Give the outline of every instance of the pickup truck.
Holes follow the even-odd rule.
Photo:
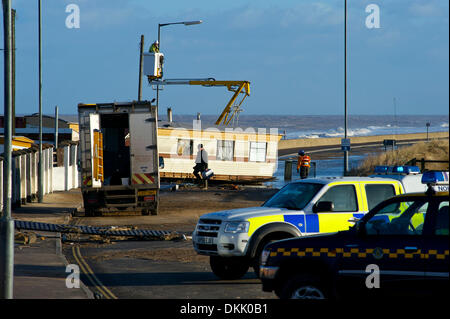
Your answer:
[[[194,248],[198,254],[210,256],[210,265],[214,274],[223,279],[238,279],[247,273],[248,269],[252,266],[258,276],[260,255],[265,245],[271,242],[288,238],[346,230],[380,202],[395,195],[413,191],[424,190],[424,186],[420,182],[421,174],[394,174],[392,175],[378,175],[374,177],[353,177],[310,179],[306,179],[289,183],[261,206],[223,211],[206,214],[200,217],[192,237]]]

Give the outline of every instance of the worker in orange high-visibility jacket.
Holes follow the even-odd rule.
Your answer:
[[[300,172],[300,178],[303,179],[307,178],[309,174],[311,158],[307,155],[304,154],[306,153],[302,150],[299,150],[298,155],[298,161],[297,168],[297,172]]]

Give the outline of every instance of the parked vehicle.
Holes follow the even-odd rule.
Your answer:
[[[157,138],[157,108],[148,101],[137,102],[94,104],[79,104],[78,109],[80,128],[80,145],[79,164],[81,172],[81,187],[86,215],[100,214],[104,212],[117,212],[126,210],[141,211],[143,215],[158,214],[159,188],[159,164]]]
[[[430,172],[423,175],[424,183],[436,188],[420,193],[398,195],[379,204],[368,213],[350,230],[327,235],[278,241],[265,246],[262,256],[260,272],[264,291],[274,291],[281,298],[307,299],[344,298],[359,298],[369,296],[397,297],[418,296],[422,297],[431,296],[440,298],[449,296],[449,208],[448,173],[440,173]]]
[[[200,217],[193,235],[193,244],[197,253],[210,256],[210,265],[214,274],[223,279],[236,279],[242,277],[252,265],[257,275],[259,271],[259,258],[264,246],[273,241],[295,237],[346,230],[380,202],[395,195],[418,189],[425,189],[420,182],[420,175],[414,173],[415,177],[409,176],[410,170],[405,168],[405,173],[395,179],[387,175],[377,175],[377,177],[350,177],[338,178],[306,179],[288,184],[260,207],[243,208],[206,214]]]

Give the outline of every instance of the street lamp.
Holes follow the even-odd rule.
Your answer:
[[[200,20],[196,20],[198,21],[192,21],[176,22],[168,23],[158,24],[158,38],[159,48],[161,47],[160,42],[160,28],[164,26],[179,24],[184,24],[182,25],[188,26],[193,25],[200,24],[204,21]]]
[[[347,134],[347,0],[345,0],[344,3],[344,138],[346,141],[348,137]],[[344,151],[344,176],[346,176],[348,172],[348,152],[346,148]]]
[[[169,25],[182,24],[186,26],[197,25],[195,24],[200,24],[204,21],[200,20],[196,20],[198,21],[190,21],[176,22],[168,23],[158,24],[158,39],[159,49],[161,48],[160,37],[160,31],[161,27],[167,26]],[[157,89],[156,103],[157,109],[159,106],[159,84],[157,84],[157,86],[156,91]]]
[[[11,0],[2,0],[3,7],[4,59],[4,124],[4,139],[3,182],[3,211],[0,218],[0,299],[13,299],[14,261],[14,221],[11,216],[11,212],[12,156],[12,60],[12,15]]]

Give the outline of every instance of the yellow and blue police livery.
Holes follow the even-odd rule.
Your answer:
[[[210,256],[210,263],[212,271],[221,278],[228,279],[236,279],[242,277],[251,265],[258,274],[260,255],[262,250],[267,243],[281,239],[347,230],[357,221],[380,202],[393,196],[404,193],[408,188],[417,187],[417,182],[424,189],[420,181],[405,183],[400,179],[393,179],[386,175],[381,175],[372,177],[353,177],[306,179],[290,183],[284,187],[260,207],[243,208],[206,214],[201,216],[193,234],[193,244],[197,253]]]
[[[368,295],[383,296],[449,296],[449,191],[440,192],[436,186],[448,186],[448,172],[427,172],[422,178],[422,182],[430,187],[426,192],[398,195],[377,205],[349,230],[330,234],[283,240],[267,245],[262,252],[260,272],[264,291],[274,291],[280,298],[297,298],[302,299],[347,297],[356,298]]]

